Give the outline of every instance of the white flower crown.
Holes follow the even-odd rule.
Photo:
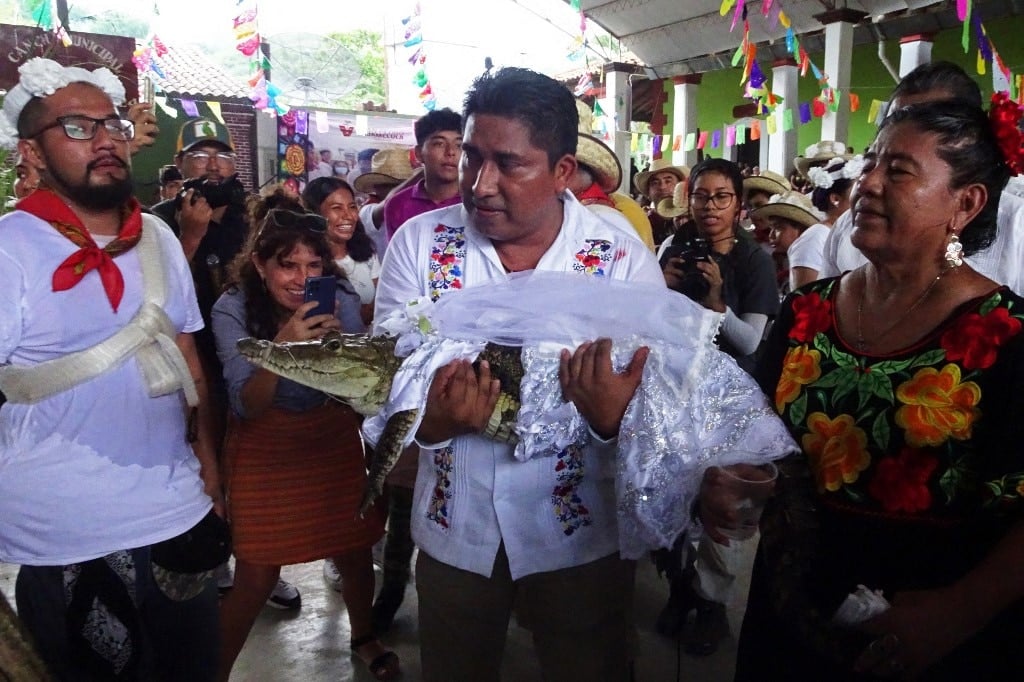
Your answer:
[[[823,166],[818,166],[808,169],[807,176],[814,187],[825,189],[831,188],[836,180],[843,179],[856,179],[862,173],[865,163],[863,155],[857,155],[847,160],[838,157],[831,160]],[[828,169],[841,165],[842,167],[832,171]]]
[[[42,57],[37,57],[27,61],[19,67],[20,81],[9,91],[4,100],[0,122],[0,146],[12,150],[18,142],[17,123],[23,109],[33,98],[49,96],[72,83],[81,82],[92,84],[109,96],[116,107],[125,101],[125,89],[120,80],[108,68],[101,68],[91,71],[80,67],[72,66],[65,67],[55,61]]]

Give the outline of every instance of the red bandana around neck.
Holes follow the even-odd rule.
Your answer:
[[[133,197],[126,205],[128,213],[116,238],[101,249],[77,215],[52,190],[38,189],[15,205],[16,209],[24,211],[50,223],[59,232],[80,248],[61,263],[53,274],[52,287],[54,292],[67,290],[78,284],[90,270],[96,269],[115,313],[124,294],[124,281],[120,270],[113,259],[134,247],[140,241],[142,222],[140,205]]]
[[[606,192],[605,193],[595,181],[585,190],[577,194],[577,198],[580,203],[584,205],[601,204],[612,208],[616,208],[614,202]]]

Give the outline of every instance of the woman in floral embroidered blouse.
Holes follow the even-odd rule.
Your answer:
[[[884,122],[853,193],[854,242],[870,263],[839,278],[814,282],[786,299],[759,367],[758,378],[804,451],[783,462],[776,500],[766,512],[738,658],[737,679],[846,680],[886,678],[1006,680],[1022,676],[1013,654],[1024,640],[1024,504],[1024,333],[1024,300],[959,261],[992,241],[999,195],[1011,171],[1000,148],[1000,136],[1020,147],[1020,133],[990,126],[984,112],[960,102],[938,102],[900,109]],[[837,625],[832,616],[859,584],[883,592],[891,607]]]

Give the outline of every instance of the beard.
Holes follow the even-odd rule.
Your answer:
[[[56,192],[65,196],[73,202],[90,210],[108,210],[122,207],[133,194],[134,185],[130,170],[126,165],[128,172],[123,179],[109,178],[107,182],[102,184],[93,184],[88,181],[92,168],[91,164],[86,167],[85,177],[81,179],[71,178],[49,162],[43,174],[47,185]]]

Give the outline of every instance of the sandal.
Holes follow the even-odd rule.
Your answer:
[[[350,641],[350,648],[353,654],[365,662],[371,674],[378,680],[394,680],[401,676],[400,662],[398,656],[392,651],[386,650],[368,662],[362,656],[358,650],[372,643],[380,644],[375,634],[369,634]]]

